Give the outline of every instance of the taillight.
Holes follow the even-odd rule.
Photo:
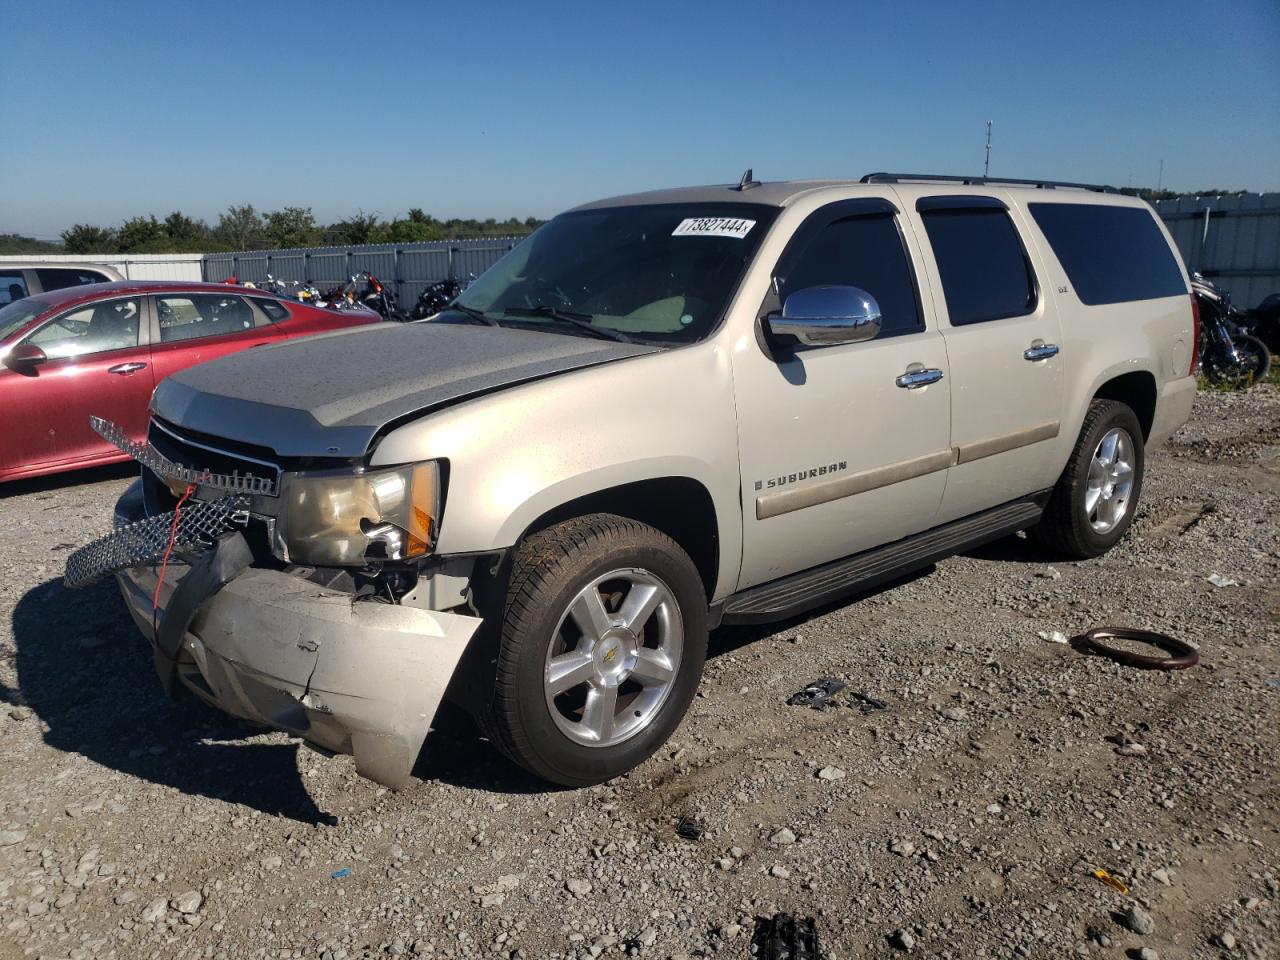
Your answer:
[[[1190,295],[1193,323],[1191,357],[1189,375],[1194,375],[1198,364],[1200,347],[1201,331],[1201,322],[1199,305],[1196,297],[1194,293]]]

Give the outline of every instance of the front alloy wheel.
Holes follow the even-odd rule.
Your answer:
[[[509,579],[493,677],[493,693],[479,719],[493,741],[507,756],[542,778],[566,786],[590,785],[614,778],[642,762],[671,736],[694,697],[706,654],[708,602],[703,579],[688,555],[668,535],[634,520],[607,514],[594,514],[566,521],[529,536],[516,550]]]
[[[683,624],[678,603],[667,584],[645,570],[630,568],[610,571],[584,586],[561,618],[548,647],[544,677],[546,702],[559,729],[574,741],[589,746],[611,746],[630,738],[653,721],[668,697],[680,665],[683,643]]]

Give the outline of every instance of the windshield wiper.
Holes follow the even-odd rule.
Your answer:
[[[596,325],[589,314],[566,311],[550,305],[542,304],[532,307],[513,307],[503,310],[506,316],[524,316],[545,318],[581,329],[601,338],[627,343],[638,343],[635,339],[615,329]]]
[[[452,310],[461,313],[475,321],[487,325],[497,327],[501,325],[497,319],[480,310],[454,302],[446,306],[442,312]]]

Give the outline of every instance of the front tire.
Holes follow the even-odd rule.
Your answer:
[[[1090,405],[1071,456],[1053,492],[1040,522],[1032,532],[1036,539],[1053,551],[1073,559],[1086,559],[1101,556],[1123,537],[1131,525],[1141,491],[1144,468],[1144,444],[1141,426],[1131,407],[1117,401],[1096,399]]]
[[[597,514],[566,521],[531,536],[516,551],[505,603],[492,697],[485,724],[500,751],[539,777],[564,786],[585,786],[610,780],[641,763],[670,737],[687,711],[699,683],[707,646],[707,600],[701,576],[685,552],[671,538],[641,523],[613,515]]]

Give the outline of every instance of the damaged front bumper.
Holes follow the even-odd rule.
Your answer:
[[[326,750],[352,754],[359,774],[395,789],[406,783],[457,664],[482,621],[476,617],[395,604],[356,600],[352,594],[322,586],[288,572],[252,567],[242,534],[233,531],[220,534],[211,546],[187,552],[185,562],[170,562],[160,583],[160,565],[145,564],[115,573],[129,609],[140,630],[151,640],[161,681],[171,689],[175,680],[209,703],[232,714],[294,734]],[[117,523],[131,515],[129,491],[117,509]]]

